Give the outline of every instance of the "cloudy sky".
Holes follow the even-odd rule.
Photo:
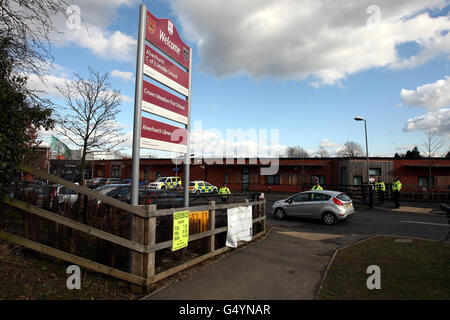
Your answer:
[[[31,75],[30,85],[47,91],[49,97],[59,104],[63,103],[55,86],[71,79],[72,71],[86,76],[89,65],[103,73],[110,72],[112,85],[121,91],[123,100],[117,122],[123,129],[125,151],[130,153],[139,4],[143,2],[156,17],[171,19],[185,42],[193,48],[192,92],[192,121],[197,151],[212,154],[231,145],[254,154],[267,152],[267,142],[272,143],[278,152],[287,146],[301,146],[312,155],[322,146],[333,155],[349,139],[365,145],[363,123],[352,120],[357,115],[367,119],[370,156],[390,156],[423,143],[424,132],[433,131],[450,139],[450,2],[439,0],[279,0],[226,0],[177,0],[165,1],[105,0],[101,1],[75,0],[83,24],[78,30],[68,26],[63,15],[54,18],[60,32],[53,35],[54,68],[45,78],[45,84]],[[234,142],[227,137],[227,132],[244,132],[245,141]],[[155,153],[143,149],[142,154]]]

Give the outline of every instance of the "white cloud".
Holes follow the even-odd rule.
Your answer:
[[[423,115],[407,120],[404,131],[412,131],[421,130],[427,132],[434,132],[438,134],[438,135],[447,136],[450,138],[450,108],[442,108],[442,109],[431,111]]]
[[[430,84],[426,84],[418,87],[414,90],[410,90],[402,89],[400,94],[403,102],[411,106],[425,107],[429,112],[423,115],[407,120],[404,129],[407,132],[419,130],[426,132],[433,132],[439,135],[450,137],[450,76],[445,76],[444,78]]]
[[[65,83],[69,83],[73,80],[70,79],[64,74],[60,76],[49,74],[44,75],[40,77],[34,74],[28,74],[28,79],[27,86],[31,89],[41,92],[41,96],[44,96],[57,99],[64,99],[64,98],[56,87],[63,87],[67,84]],[[121,94],[120,96],[122,103],[134,103],[134,98]]]
[[[330,148],[335,148],[339,147],[339,144],[338,143],[334,143],[327,139],[323,139],[320,143],[320,147],[324,147],[325,149]]]
[[[213,129],[206,130],[195,128],[191,133],[191,151],[197,157],[201,156],[206,157],[263,157],[268,156],[273,157],[284,154],[287,147],[278,143],[277,138],[268,130],[267,135],[255,130],[249,130],[245,131],[237,129],[235,130],[227,130],[225,137],[221,131]]]
[[[115,70],[111,71],[111,76],[113,77],[122,79],[124,81],[132,81],[134,76],[135,75],[131,72],[126,72],[118,70]]]
[[[26,76],[28,76],[27,87],[40,92],[41,96],[50,97],[58,99],[65,99],[58,90],[57,87],[63,87],[67,81],[71,81],[66,77],[61,77],[53,75],[45,75],[41,77],[34,74],[30,74]]]
[[[203,0],[172,0],[172,6],[180,21],[184,35],[191,41],[196,43],[200,59],[200,68],[204,71],[214,73],[218,78],[246,74],[253,78],[270,77],[299,80],[310,77],[312,85],[337,84],[349,75],[372,68],[388,67],[395,68],[413,67],[424,63],[441,54],[450,55],[450,35],[443,32],[450,29],[449,17],[431,17],[422,11],[427,8],[442,9],[448,1],[442,0],[397,0],[379,0],[375,3],[381,10],[381,20],[375,25],[368,25],[367,21],[372,16],[365,11],[370,5],[374,4],[372,0],[350,0],[346,1],[320,0],[308,1],[234,0],[207,2]],[[410,42],[415,42],[423,48],[416,56],[405,59],[399,56],[397,46]]]
[[[121,61],[133,61],[135,58],[137,40],[121,31],[108,29],[118,15],[120,8],[124,6],[132,6],[136,5],[140,2],[136,0],[106,0],[102,1],[78,0],[72,3],[80,8],[80,24],[78,28],[68,28],[66,16],[60,14],[55,17],[53,22],[58,31],[51,36],[53,43],[61,46],[74,44],[92,51],[97,55],[103,58]],[[76,14],[71,11],[70,15]]]
[[[435,82],[436,83],[427,84],[420,86],[415,90],[402,89],[400,95],[403,103],[407,104],[411,106],[418,106],[425,107],[430,110],[435,110],[446,106],[450,106],[450,76],[444,76],[446,77]]]
[[[77,142],[77,143],[82,144],[82,141],[80,137],[70,132],[64,130],[57,123],[53,129],[49,130],[40,129],[38,132],[38,139],[42,141],[42,146],[50,146],[52,134],[53,135],[67,145],[70,149],[74,150],[79,149],[70,139]],[[114,149],[117,149],[131,147],[132,143],[132,130],[131,132],[127,132],[120,137],[120,140],[125,140]],[[109,121],[107,126],[111,128],[116,128],[121,131],[128,126],[117,121]],[[107,142],[110,138],[106,136],[101,140]],[[128,140],[131,133],[131,141]],[[61,132],[66,132],[64,136]]]

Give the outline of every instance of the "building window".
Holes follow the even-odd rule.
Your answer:
[[[347,168],[345,167],[341,167],[341,183],[342,185],[346,185],[347,183]]]
[[[419,187],[428,187],[429,180],[427,179],[430,177],[426,176],[419,176],[418,179],[418,183]],[[431,176],[431,186],[434,187],[434,176]]]
[[[117,165],[111,165],[111,177],[120,178],[121,176],[121,165],[119,164]]]
[[[354,176],[353,179],[353,185],[362,185],[362,176]]]
[[[381,168],[369,168],[369,175],[372,176],[381,176]]]
[[[314,182],[313,178],[316,177],[319,179],[319,184],[325,184],[325,176],[323,175],[315,175],[311,176],[311,183],[315,183]]]
[[[228,184],[229,180],[229,175],[228,174],[224,174],[224,183],[227,184]]]
[[[280,178],[278,173],[277,175],[273,175],[267,176],[267,184],[272,185],[279,185],[280,183]]]

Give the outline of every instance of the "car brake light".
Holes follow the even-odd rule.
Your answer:
[[[147,200],[147,204],[151,204],[152,200],[153,199],[149,198]]]
[[[333,197],[333,201],[336,205],[343,206],[343,202],[338,199]]]

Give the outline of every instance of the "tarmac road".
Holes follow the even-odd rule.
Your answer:
[[[362,235],[379,234],[405,236],[439,240],[445,238],[450,230],[450,228],[445,215],[393,211],[391,208],[380,208],[370,209],[367,207],[357,207],[354,216],[347,221],[340,221],[336,226],[326,226],[321,221],[295,217],[288,217],[282,220],[275,220],[272,213],[272,205],[275,200],[267,200],[266,209],[267,224],[270,226],[280,227],[293,229],[297,231],[353,235],[355,234]],[[414,203],[405,203],[405,206],[414,206]],[[431,204],[428,206],[437,208],[438,204]]]

